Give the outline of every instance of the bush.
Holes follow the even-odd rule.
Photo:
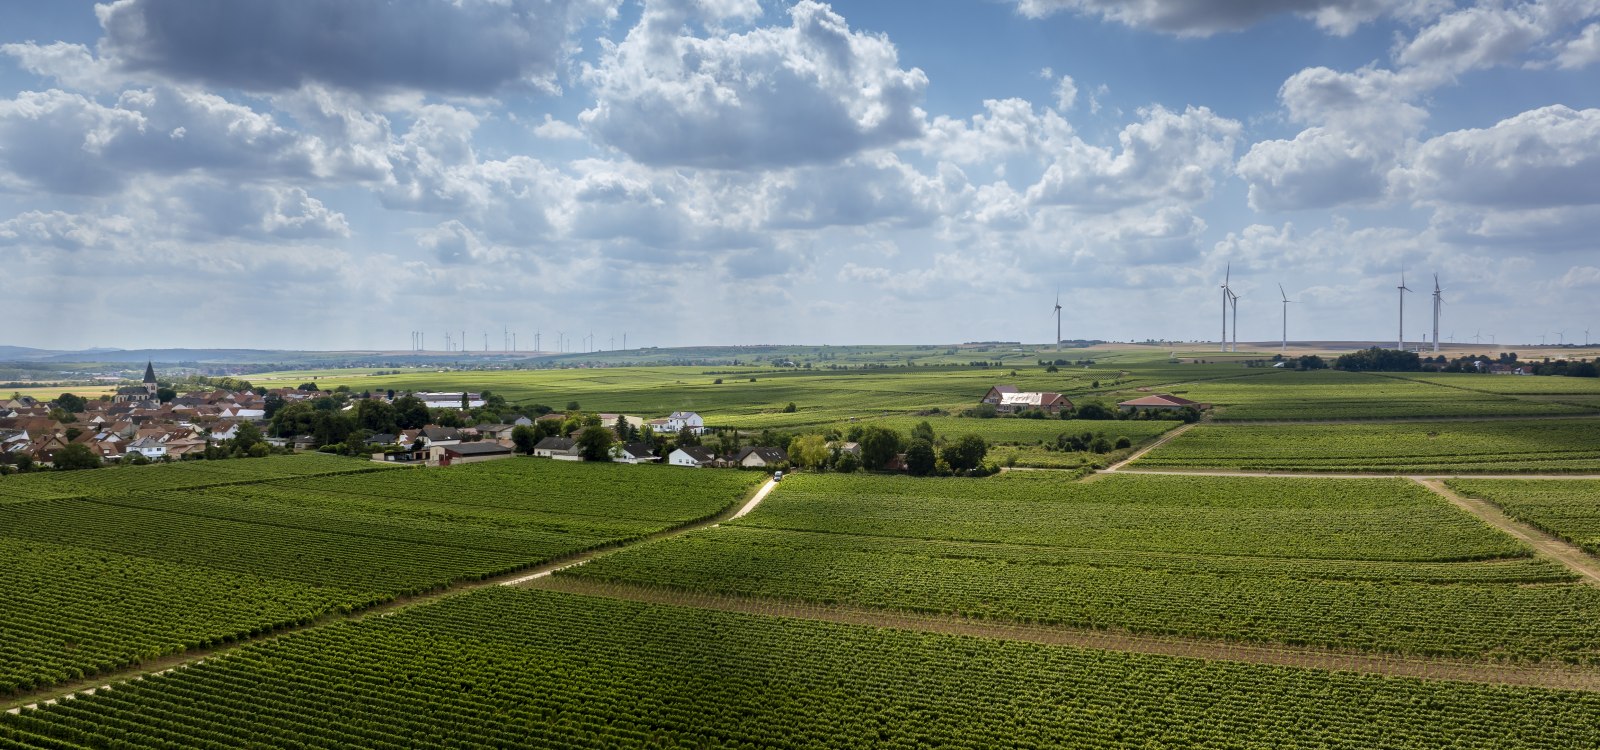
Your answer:
[[[1115,449],[1123,449],[1130,448],[1132,445],[1131,439],[1126,436],[1119,436],[1115,442]]]
[[[1108,453],[1112,448],[1112,442],[1104,436],[1097,436],[1091,443],[1089,447],[1094,453],[1101,454]]]

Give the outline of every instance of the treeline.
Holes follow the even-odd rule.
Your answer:
[[[1553,360],[1546,358],[1538,362],[1523,361],[1513,352],[1484,355],[1472,354],[1449,357],[1442,355],[1427,357],[1415,353],[1374,347],[1366,350],[1340,355],[1333,364],[1336,369],[1351,371],[1390,372],[1429,372],[1490,374],[1496,365],[1520,367],[1525,374],[1576,377],[1600,377],[1600,360],[1566,359]]]

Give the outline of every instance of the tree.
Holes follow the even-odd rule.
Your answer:
[[[314,392],[318,390],[317,385],[313,382],[305,382],[298,386],[297,390],[305,392]]]
[[[312,422],[315,412],[309,403],[302,401],[288,404],[277,411],[270,423],[273,434],[283,437],[292,437],[297,435],[309,433],[312,428]]]
[[[701,445],[701,441],[700,436],[690,427],[686,426],[679,431],[676,441],[676,446],[680,448],[690,446],[697,446]]]
[[[264,442],[259,442],[252,445],[246,452],[251,457],[259,458],[268,456],[271,451],[270,447]]]
[[[1112,450],[1113,443],[1103,435],[1094,438],[1089,447],[1094,452],[1098,454],[1103,454]]]
[[[515,447],[518,451],[526,455],[531,455],[540,438],[536,427],[531,425],[519,425],[512,429],[512,440]]]
[[[854,453],[843,453],[835,459],[833,468],[835,472],[846,473],[852,473],[858,471],[861,467],[861,461]]]
[[[808,469],[815,469],[825,464],[831,456],[824,436],[817,434],[809,434],[796,437],[790,441],[788,448],[789,459],[794,465]]]
[[[797,405],[793,402],[789,402],[782,410],[783,413],[795,413],[797,410]]]
[[[910,436],[912,440],[922,439],[931,444],[936,443],[936,438],[934,430],[929,422],[923,421],[912,428]]]
[[[375,433],[394,433],[398,431],[398,424],[397,413],[393,405],[377,399],[364,399],[356,403],[355,411],[357,424],[362,428],[369,430]]]
[[[71,393],[63,393],[55,400],[55,404],[64,411],[68,413],[78,413],[83,412],[87,404],[86,399]]]
[[[74,440],[84,433],[79,427],[70,427],[65,430],[65,437],[69,442]]]
[[[914,476],[926,476],[934,472],[938,458],[935,452],[932,442],[920,437],[912,439],[906,450],[905,457],[908,472]]]
[[[1116,414],[1105,405],[1095,402],[1089,402],[1078,407],[1074,416],[1076,419],[1095,420],[1110,420],[1116,418]]]
[[[611,431],[599,426],[591,426],[583,429],[578,438],[577,443],[581,457],[587,461],[611,461],[610,449],[614,441]]]
[[[940,455],[950,466],[953,471],[962,472],[971,471],[981,466],[988,449],[988,444],[982,437],[969,434],[962,437],[944,448]]]
[[[412,395],[408,394],[394,400],[393,404],[397,425],[401,429],[416,429],[429,424],[430,416],[428,408],[422,400]]]
[[[156,393],[157,400],[163,403],[169,403],[174,400],[177,396],[176,390],[170,387],[158,387]]]
[[[874,425],[864,428],[859,441],[862,452],[862,464],[869,470],[879,470],[889,463],[900,451],[901,437],[897,432],[881,426]]]
[[[34,459],[30,454],[24,453],[18,453],[15,460],[16,466],[19,473],[28,472],[34,468]]]
[[[270,421],[276,414],[286,403],[284,399],[277,394],[270,394],[264,398],[264,417]]]
[[[1132,440],[1126,436],[1119,436],[1116,440],[1114,445],[1115,449],[1124,449],[1132,447]]]
[[[101,459],[93,453],[87,445],[76,443],[72,443],[56,452],[52,464],[59,470],[70,470],[95,469],[101,467]]]
[[[566,406],[566,412],[576,412],[580,410],[579,402],[575,401],[569,401]]]
[[[259,428],[252,422],[245,421],[238,424],[233,441],[234,448],[248,452],[258,445],[266,446]]]

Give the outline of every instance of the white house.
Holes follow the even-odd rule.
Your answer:
[[[632,443],[625,445],[613,445],[610,454],[614,462],[630,464],[648,463],[660,460],[647,443]]]
[[[698,468],[715,464],[717,459],[713,451],[702,446],[686,446],[675,450],[668,456],[669,465]]]
[[[216,442],[234,439],[237,435],[238,427],[237,423],[229,421],[223,421],[217,423],[213,426],[209,435],[209,441]]]
[[[551,436],[542,439],[535,445],[533,453],[534,457],[541,457],[565,460],[576,460],[580,458],[575,441],[567,438]]]
[[[651,420],[649,424],[657,434],[676,434],[687,428],[697,435],[705,433],[705,426],[703,418],[699,414],[692,412],[676,411],[664,419]]]
[[[150,460],[158,460],[166,456],[168,452],[166,444],[154,436],[148,436],[140,438],[129,444],[126,450],[140,453]]]

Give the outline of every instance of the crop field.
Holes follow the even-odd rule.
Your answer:
[[[1070,482],[1046,473],[1015,473],[992,479],[924,481],[896,477],[798,476],[786,481],[756,512],[735,522],[607,556],[557,575],[586,580],[724,594],[862,606],[1081,628],[1492,660],[1600,662],[1600,591],[1578,583],[1566,568],[1531,557],[1527,548],[1412,483],[1397,479],[1330,482],[1304,479],[1113,476],[1091,483]]]
[[[659,530],[709,516],[742,499],[761,476],[742,472],[692,472],[652,466],[583,465],[523,459],[441,469],[387,469],[375,473],[277,479],[269,471],[261,482],[162,492],[139,487],[117,492],[110,482],[85,497],[0,503],[1,590],[8,592],[0,607],[0,694],[68,680],[192,648],[309,621],[325,613],[348,610],[519,569],[572,552],[628,541]],[[159,474],[132,469],[78,473],[99,476]],[[260,462],[235,459],[216,464],[247,466]]]
[[[14,500],[57,499],[84,496],[187,489],[246,482],[255,482],[296,477],[364,473],[387,470],[385,466],[367,461],[314,453],[232,460],[184,462],[72,472],[41,472],[0,477],[0,504]]]
[[[920,423],[927,422],[938,437],[953,440],[968,434],[978,435],[993,445],[1029,445],[1055,441],[1059,435],[1102,434],[1113,440],[1120,436],[1127,436],[1136,445],[1154,438],[1178,426],[1182,422],[1158,420],[1074,420],[1003,418],[982,419],[941,416],[898,416],[878,418],[865,418],[856,421],[836,424],[831,427],[842,433],[853,427],[882,426],[906,435]]]
[[[1122,390],[1247,375],[1238,365],[1170,365],[1163,361],[1077,368],[1068,366],[1053,374],[1031,362],[1008,368],[945,367],[899,367],[865,370],[800,370],[765,367],[647,367],[544,370],[439,372],[417,370],[394,375],[336,375],[318,378],[317,383],[326,389],[345,384],[356,390],[489,390],[519,404],[541,403],[560,410],[573,401],[585,410],[661,416],[676,410],[700,411],[711,426],[760,429],[832,424],[856,418],[907,415],[934,408],[955,412],[975,405],[993,384],[1012,384],[1021,389],[1062,392],[1073,399],[1108,402],[1132,397]],[[281,373],[277,376],[299,382],[297,373]],[[797,411],[782,411],[791,402]]]
[[[0,742],[23,747],[102,746],[225,748],[248,746],[334,746],[405,749],[422,746],[697,747],[1072,747],[1495,748],[1593,747],[1600,742],[1600,695],[1420,680],[1121,653],[669,607],[537,591],[492,589],[383,618],[340,624],[248,647],[175,672],[14,715],[0,714]]]
[[[1142,457],[1134,468],[1204,467],[1267,471],[1418,473],[1465,472],[1492,473],[1600,472],[1600,419],[1415,422],[1378,424],[1302,424],[1238,425],[1200,424]]]
[[[1596,413],[1586,407],[1500,394],[1469,391],[1423,380],[1334,371],[1270,371],[1259,376],[1210,381],[1186,386],[1181,393],[1186,398],[1214,405],[1216,420],[1325,420],[1493,416],[1529,416]],[[1568,378],[1539,378],[1546,380],[1577,380]]]
[[[1480,480],[1453,479],[1446,482],[1449,487],[1464,494],[1493,502],[1513,517],[1561,538],[1593,555],[1600,555],[1600,480]]]

